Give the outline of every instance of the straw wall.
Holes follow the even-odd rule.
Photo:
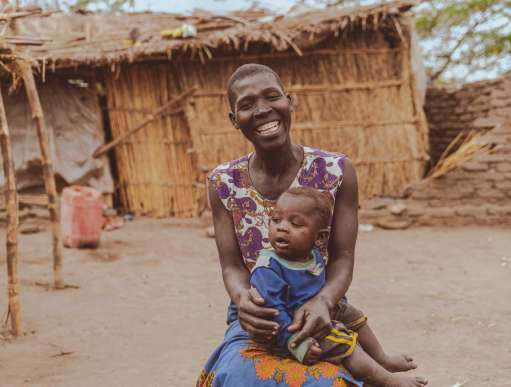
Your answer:
[[[154,121],[116,147],[116,159],[118,164],[122,204],[136,213],[159,217],[168,216],[189,217],[197,213],[198,201],[196,194],[196,172],[190,151],[192,146],[188,127],[183,109],[178,106],[169,110],[163,117]],[[164,67],[150,67],[146,70],[138,65],[106,79],[108,106],[113,138],[117,137],[142,121],[148,115],[171,98],[175,89],[173,75]]]
[[[179,92],[193,86],[199,86],[199,90],[187,106],[188,134],[185,119],[176,117],[143,130],[133,141],[118,150],[119,163],[124,192],[124,201],[132,208],[147,208],[150,196],[162,200],[172,200],[188,210],[175,215],[190,215],[195,209],[190,201],[204,196],[202,171],[209,170],[224,161],[238,157],[250,151],[250,147],[238,131],[232,128],[227,116],[229,109],[224,88],[230,75],[239,65],[249,62],[257,62],[267,64],[280,74],[287,89],[295,98],[297,104],[292,131],[294,141],[302,144],[345,153],[353,159],[358,171],[361,197],[398,194],[409,182],[421,179],[426,158],[427,146],[426,123],[421,109],[416,106],[417,99],[410,70],[409,50],[396,39],[387,39],[382,32],[373,31],[362,34],[352,33],[341,40],[327,42],[312,53],[299,57],[293,54],[262,54],[258,56],[214,59],[204,64],[198,61],[135,64],[122,69],[117,80],[112,76],[108,84],[109,98],[114,136],[144,116],[132,111],[119,111],[114,108],[152,109]],[[179,132],[191,136],[193,144],[192,154],[197,164],[192,166],[190,155],[183,151],[170,161],[164,147],[158,139],[164,132],[169,136]],[[166,190],[159,185],[172,177],[188,187],[184,197],[177,191]],[[136,186],[135,182],[147,181],[144,170],[151,175],[151,188]],[[190,172],[171,174],[172,166],[186,165]],[[193,178],[197,179],[199,191],[194,193]]]

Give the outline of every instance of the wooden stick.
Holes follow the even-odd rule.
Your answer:
[[[7,213],[7,222],[6,245],[8,280],[8,313],[10,316],[12,332],[16,336],[22,335],[19,295],[19,287],[17,271],[17,243],[18,221],[18,203],[15,179],[13,156],[6,114],[2,96],[0,90],[0,144],[3,160],[3,169],[6,182],[5,187],[5,197]]]
[[[35,10],[17,12],[7,13],[0,13],[0,20],[5,20],[7,21],[18,18],[22,18],[24,17],[42,13],[41,9],[33,9]]]
[[[117,138],[110,142],[99,147],[94,151],[93,156],[94,158],[98,158],[105,154],[116,146],[121,143],[128,137],[135,133],[153,121],[158,118],[170,107],[191,95],[198,89],[196,88],[192,88],[188,90],[181,93],[171,100],[160,107],[155,111],[151,114],[147,115],[145,119],[141,123],[130,129]]]
[[[386,88],[400,87],[406,83],[398,78],[393,80],[370,82],[347,83],[343,84],[325,84],[303,85],[296,85],[286,88],[286,91],[290,93],[299,93],[304,94],[318,92],[338,92],[354,90],[367,90],[371,91],[377,89]],[[227,95],[227,90],[206,90],[195,93],[195,97],[223,97]]]
[[[31,67],[27,62],[20,60],[17,62],[21,71],[28,99],[32,112],[32,116],[35,122],[41,153],[43,174],[46,192],[48,196],[48,207],[52,226],[53,252],[53,261],[54,285],[56,289],[60,289],[64,288],[62,277],[62,258],[60,244],[60,221],[59,210],[57,204],[57,194],[54,173],[49,144],[48,133],[45,126],[43,112]]]

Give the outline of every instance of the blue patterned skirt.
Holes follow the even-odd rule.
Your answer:
[[[344,387],[363,386],[362,382],[356,381],[345,368],[325,362],[320,362],[312,366],[306,366],[290,358],[280,357],[269,352],[249,338],[247,332],[242,329],[237,319],[230,323],[222,343],[209,358],[197,382],[197,387],[325,387]]]

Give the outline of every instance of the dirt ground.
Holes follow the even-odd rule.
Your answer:
[[[101,246],[96,250],[64,250],[64,272],[66,281],[80,288],[51,292],[34,283],[51,280],[50,236],[48,230],[36,234],[20,236],[20,277],[22,281],[22,319],[26,335],[14,341],[0,335],[0,386],[108,386],[193,386],[201,366],[222,338],[227,297],[222,283],[213,239],[207,239],[197,221],[137,219],[120,229],[103,234]],[[359,234],[355,276],[350,292],[351,302],[365,310],[375,331],[389,351],[411,353],[420,364],[419,374],[429,377],[431,386],[452,386],[458,382],[467,386],[511,386],[511,229],[479,228],[457,229],[418,229],[403,231],[376,231]],[[0,262],[0,312],[3,318],[6,309],[6,266],[3,258]],[[0,230],[0,243],[4,246],[4,230]]]

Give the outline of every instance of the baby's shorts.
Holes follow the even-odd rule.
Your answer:
[[[342,360],[352,354],[355,348],[358,338],[358,330],[367,323],[367,316],[361,311],[349,304],[344,297],[336,306],[332,314],[332,328],[330,334],[320,341],[320,346],[322,350],[322,354],[321,359],[336,364],[341,364]]]
[[[339,321],[343,323],[343,324],[348,330],[357,331],[363,326],[367,323],[367,316],[363,312],[351,305],[344,297],[336,306],[333,312],[332,316],[332,320]]]

